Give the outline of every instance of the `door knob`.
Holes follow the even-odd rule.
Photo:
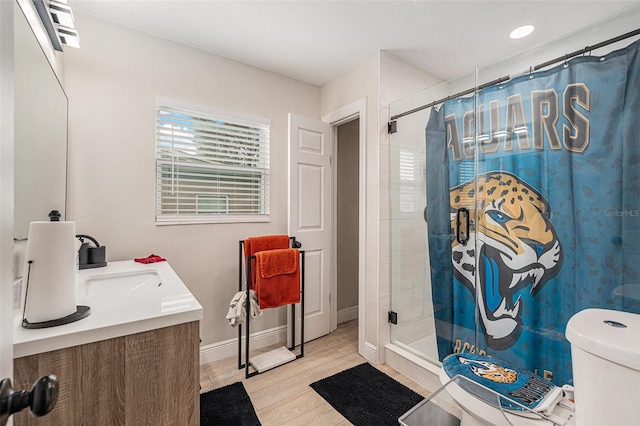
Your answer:
[[[39,417],[49,413],[54,407],[57,401],[59,384],[56,376],[51,374],[39,378],[33,385],[30,391],[23,390],[19,391],[15,391],[11,388],[12,384],[10,379],[6,378],[0,381],[0,426],[5,426],[8,420],[9,416],[28,407],[34,416]]]

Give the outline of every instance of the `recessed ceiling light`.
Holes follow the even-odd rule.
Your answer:
[[[518,28],[517,28],[510,33],[510,38],[515,39],[519,39],[527,36],[531,34],[534,30],[534,26],[530,25],[525,25]]]

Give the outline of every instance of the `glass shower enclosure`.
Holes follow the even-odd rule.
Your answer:
[[[527,368],[560,385],[572,382],[570,346],[563,333],[572,314],[592,307],[640,313],[640,42],[637,34],[640,10],[638,5],[602,22],[506,60],[407,97],[390,105],[390,114],[397,128],[390,137],[391,271],[391,310],[398,316],[391,328],[391,342],[428,362],[438,365],[448,354],[462,352],[488,354]],[[611,41],[624,34],[624,40]]]

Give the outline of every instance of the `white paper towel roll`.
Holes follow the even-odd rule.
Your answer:
[[[75,222],[67,221],[63,222],[31,222],[30,226],[25,259],[25,267],[23,277],[23,288],[25,308],[25,318],[29,323],[42,322],[62,318],[72,314],[76,311],[75,259],[76,255],[75,232]],[[32,262],[29,269],[29,260]]]

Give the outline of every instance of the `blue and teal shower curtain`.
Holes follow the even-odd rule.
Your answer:
[[[481,91],[476,98],[451,99],[432,112],[426,129],[427,159],[427,207],[432,289],[440,360],[452,352],[478,352],[504,359],[550,378],[556,384],[572,383],[570,346],[564,334],[570,316],[590,306],[640,313],[640,303],[631,294],[640,287],[640,58],[639,41],[604,56],[581,56],[547,71],[522,76]],[[462,207],[470,209],[470,241],[465,246],[453,239],[455,212]],[[478,126],[477,145],[473,136]]]

